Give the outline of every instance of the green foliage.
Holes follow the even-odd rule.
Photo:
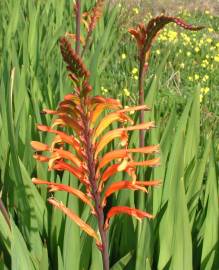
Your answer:
[[[151,191],[152,195],[141,196],[138,192],[133,196],[128,191],[112,197],[112,201],[126,202],[132,207],[140,205],[144,209],[150,209],[157,217],[152,221],[146,220],[139,224],[136,220],[123,216],[114,218],[109,232],[110,240],[109,247],[112,270],[128,269],[218,269],[219,262],[218,209],[218,156],[218,103],[219,97],[216,91],[217,81],[217,43],[207,29],[203,38],[200,34],[190,35],[191,44],[183,45],[186,39],[180,36],[176,41],[166,44],[161,38],[152,50],[151,64],[145,87],[146,104],[151,105],[152,111],[147,113],[147,120],[155,120],[157,128],[145,136],[147,144],[161,143],[161,166],[152,170],[140,171],[139,175],[146,180],[161,179],[163,185]],[[0,4],[1,29],[0,34],[0,50],[1,54],[0,69],[1,78],[0,85],[0,182],[1,198],[10,214],[11,230],[0,211],[0,269],[32,270],[101,269],[100,256],[94,242],[77,228],[78,227],[58,212],[47,205],[47,190],[43,187],[37,190],[31,181],[31,177],[36,176],[74,185],[74,179],[70,179],[68,172],[61,176],[47,171],[47,167],[32,160],[31,139],[41,139],[35,129],[35,123],[49,124],[52,119],[39,113],[44,108],[54,108],[60,99],[71,90],[69,83],[65,78],[66,73],[61,57],[58,44],[58,38],[66,32],[74,33],[74,19],[72,15],[72,1],[62,0],[57,1],[3,0]],[[129,36],[124,35],[124,30],[120,31],[116,21],[121,9],[117,7],[112,9],[106,8],[93,36],[94,42],[89,51],[89,57],[85,57],[86,63],[92,71],[95,94],[100,94],[101,86],[108,90],[113,96],[122,99],[124,105],[136,105],[137,95],[137,83],[133,69],[137,64],[135,45]],[[56,197],[80,214],[87,223],[95,225],[94,221],[89,215],[88,209],[77,201],[60,192]],[[209,15],[198,14],[194,20],[204,20],[209,27],[217,30],[219,20]],[[207,38],[212,38],[211,45],[201,47],[199,52],[193,53],[202,38],[207,42]],[[131,145],[136,146],[139,134],[133,133],[130,137]],[[86,11],[94,1],[84,1],[83,7]],[[201,65],[206,58],[209,62],[209,68],[205,68]],[[124,95],[123,88],[130,90],[130,96]],[[202,92],[204,87],[210,87],[209,93]],[[209,81],[200,80],[206,75],[210,77]],[[183,14],[189,21],[191,17],[187,14]],[[126,53],[126,59],[121,58],[122,53]],[[195,80],[195,74],[199,75],[200,79]],[[200,90],[203,97],[200,105]],[[215,47],[210,52],[208,46]],[[170,27],[165,35],[169,35]],[[50,137],[42,138],[49,141]],[[191,57],[186,54],[191,51]]]

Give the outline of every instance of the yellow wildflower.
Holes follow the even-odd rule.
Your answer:
[[[219,62],[219,55],[216,55],[214,58],[215,63],[216,62]]]
[[[204,59],[201,64],[202,67],[206,68],[209,64],[208,60],[206,59]],[[218,58],[218,60],[219,60],[219,59]]]
[[[139,14],[139,9],[137,8],[133,8],[133,12],[136,14]]]
[[[204,87],[200,89],[201,94],[204,95],[202,94],[206,95],[210,90],[210,88],[208,87]]]
[[[199,79],[199,75],[197,74],[195,74],[194,79],[197,80]]]
[[[209,87],[205,87],[204,92],[205,96],[210,90]]]
[[[170,30],[169,30],[167,34],[169,39],[169,41],[173,41],[176,40],[177,36],[177,32]]]
[[[124,88],[123,91],[125,96],[129,97],[130,95],[130,93],[127,88]]]
[[[209,15],[210,13],[209,9],[208,11],[207,9],[205,12],[206,15]]]
[[[188,79],[189,81],[193,81],[193,80],[192,76],[189,76]]]
[[[132,73],[133,75],[137,73],[138,73],[138,67],[137,69],[136,67],[132,69]]]
[[[185,66],[185,64],[183,63],[181,63],[180,66],[183,70]]]
[[[126,58],[126,54],[124,52],[121,56],[121,57],[124,61]]]
[[[201,93],[199,98],[201,99],[199,99],[201,104],[203,100],[203,95]]]
[[[206,40],[209,44],[210,42],[211,44],[212,40],[211,38],[207,38]]]
[[[208,32],[213,32],[214,31],[213,28],[208,28]]]
[[[190,57],[191,56],[191,52],[187,52],[187,56]]]
[[[156,51],[157,56],[158,55],[160,55],[160,50],[158,48]]]
[[[202,79],[205,83],[209,78],[209,76],[208,75],[204,75],[203,79]]]
[[[138,80],[138,76],[136,74],[134,77],[135,80]]]
[[[199,46],[198,48],[197,46],[195,49],[195,52],[199,52],[200,50]]]

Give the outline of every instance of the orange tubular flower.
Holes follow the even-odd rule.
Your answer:
[[[153,122],[144,123],[135,125],[133,121],[128,114],[131,111],[137,111],[142,110],[149,111],[148,107],[144,105],[123,109],[119,101],[114,99],[97,96],[93,97],[90,95],[92,87],[89,84],[89,73],[81,59],[75,52],[66,38],[60,39],[61,52],[66,63],[73,83],[74,93],[67,94],[56,110],[43,109],[43,113],[54,115],[54,119],[51,127],[40,124],[37,125],[38,131],[45,132],[55,135],[49,145],[34,141],[30,144],[36,152],[34,157],[41,162],[48,162],[48,166],[49,170],[68,171],[72,176],[80,181],[80,187],[84,185],[85,189],[76,189],[65,185],[34,178],[33,183],[40,185],[47,185],[50,191],[54,192],[59,191],[67,192],[72,195],[77,197],[88,206],[97,219],[98,222],[99,234],[68,208],[53,198],[49,198],[48,202],[52,204],[75,222],[89,235],[94,238],[99,249],[103,252],[106,247],[106,233],[109,223],[109,219],[115,215],[124,213],[135,217],[139,219],[146,218],[152,218],[152,215],[142,211],[122,206],[112,207],[107,214],[105,221],[104,218],[104,209],[108,197],[114,193],[124,189],[136,190],[147,192],[146,187],[159,185],[160,181],[156,180],[152,181],[140,181],[136,180],[136,166],[149,166],[151,167],[159,165],[159,158],[148,159],[140,162],[135,161],[134,157],[136,153],[147,155],[155,154],[159,152],[159,145],[141,147],[136,149],[128,148],[128,133],[137,130],[148,130],[155,127]],[[124,180],[112,184],[104,191],[104,184],[118,172],[127,172],[131,180]],[[106,153],[106,149],[113,140],[119,140],[118,148],[110,151]],[[109,130],[112,123],[114,124],[119,123],[119,128],[113,130]],[[102,113],[107,110],[111,112],[102,117]]]

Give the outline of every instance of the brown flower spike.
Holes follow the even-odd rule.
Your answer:
[[[144,105],[144,78],[148,68],[148,64],[150,55],[150,51],[153,43],[161,30],[168,24],[172,22],[184,29],[192,31],[197,31],[205,28],[201,26],[194,26],[185,22],[181,19],[176,17],[161,15],[150,20],[147,25],[140,24],[135,28],[130,28],[129,31],[130,34],[135,37],[137,43],[139,56],[139,76],[138,81],[139,101],[139,105]],[[140,147],[144,146],[144,132],[145,131],[141,130],[139,136]],[[143,109],[140,113],[140,122],[143,123],[144,121],[144,113]]]

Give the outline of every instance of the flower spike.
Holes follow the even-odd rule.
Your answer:
[[[43,113],[53,115],[52,125],[48,126],[41,124],[36,125],[38,130],[53,135],[52,140],[47,144],[35,141],[31,143],[32,147],[36,152],[34,156],[38,162],[48,162],[48,170],[64,171],[68,171],[73,178],[80,182],[79,189],[59,183],[52,182],[38,178],[33,179],[34,184],[47,186],[49,190],[56,193],[56,191],[66,192],[75,196],[83,202],[88,207],[91,214],[94,214],[98,221],[98,231],[87,224],[77,215],[68,208],[54,198],[49,198],[48,202],[60,210],[76,223],[82,230],[95,239],[97,246],[103,253],[106,252],[106,234],[105,230],[108,226],[110,218],[118,214],[124,213],[136,217],[137,219],[148,218],[153,218],[153,215],[143,211],[123,206],[114,207],[110,208],[105,217],[104,208],[107,203],[107,198],[117,192],[126,189],[140,191],[147,193],[147,186],[155,186],[159,184],[156,180],[152,181],[141,181],[137,180],[136,170],[137,166],[149,166],[151,167],[159,165],[159,158],[154,158],[142,161],[135,161],[136,153],[144,155],[154,155],[159,153],[159,145],[154,145],[135,148],[130,148],[128,138],[129,132],[134,132],[140,130],[149,130],[155,127],[154,122],[148,122],[135,125],[133,120],[130,116],[129,112],[142,110],[147,111],[151,110],[146,105],[136,106],[128,108],[123,108],[120,102],[115,99],[91,95],[91,88],[89,84],[89,73],[82,60],[71,47],[66,37],[60,39],[61,52],[64,60],[67,64],[67,68],[74,83],[73,86],[74,92],[66,95],[55,110],[48,109],[44,109]],[[113,183],[104,190],[104,184],[118,172],[126,172],[128,179]],[[116,140],[119,142],[117,148],[114,148],[107,152],[106,148]],[[117,128],[110,131],[111,124],[117,124]],[[106,116],[101,117],[106,110],[111,110]]]

